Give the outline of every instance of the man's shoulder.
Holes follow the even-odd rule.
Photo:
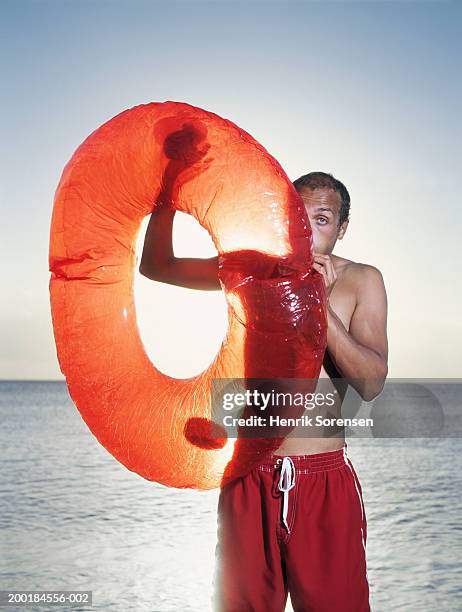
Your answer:
[[[376,279],[378,280],[383,278],[381,272],[378,268],[371,264],[364,263],[358,262],[351,262],[351,266],[349,266],[349,271],[362,279],[366,278],[371,280]]]
[[[371,279],[376,278],[382,278],[382,273],[378,268],[370,264],[359,262],[336,256],[335,257],[335,268],[342,273],[347,274],[352,278],[360,279],[369,278]]]
[[[374,265],[358,262],[352,262],[352,266],[349,267],[348,277],[350,285],[355,290],[357,303],[362,302],[368,303],[370,307],[379,303],[386,303],[387,300],[384,280],[381,271]]]
[[[363,299],[368,299],[372,296],[382,296],[386,295],[386,291],[383,277],[381,272],[376,266],[366,263],[354,261],[343,258],[337,258],[341,260],[338,264],[338,277],[342,279],[342,285],[356,295],[356,301]]]

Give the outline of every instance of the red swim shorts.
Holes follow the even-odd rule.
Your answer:
[[[289,591],[294,612],[370,612],[366,559],[367,524],[360,483],[351,461],[347,456],[346,442],[342,449],[309,455],[268,455],[248,474],[231,482],[221,489],[218,506],[218,522],[215,571],[212,602],[214,612],[280,612],[284,611]]]

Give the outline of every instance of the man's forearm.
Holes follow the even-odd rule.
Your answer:
[[[329,305],[327,309],[328,317],[327,347],[331,358],[339,372],[356,390],[364,400],[369,401],[378,395],[382,389],[387,373],[387,364],[381,356],[371,349],[357,342],[348,332],[342,322]]]
[[[140,266],[140,271],[147,276],[152,272],[163,268],[169,262],[173,259],[172,233],[173,221],[175,210],[166,208],[156,208],[151,215],[147,228],[144,243]]]

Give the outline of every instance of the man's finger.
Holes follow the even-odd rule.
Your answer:
[[[319,272],[325,276],[325,269],[322,265],[315,262],[312,267]]]
[[[333,283],[336,279],[336,275],[335,270],[331,261],[329,261],[325,266],[329,280]]]
[[[329,285],[329,281],[326,272],[325,268],[321,265],[317,264],[314,264],[313,267],[316,270],[322,275],[326,289]],[[319,266],[319,268],[317,267],[315,266]]]
[[[328,277],[330,282],[333,283],[336,281],[337,277],[334,265],[333,264],[332,260],[329,255],[325,255],[324,258],[324,266],[327,272]]]

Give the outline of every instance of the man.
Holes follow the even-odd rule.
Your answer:
[[[217,572],[215,577],[214,608],[217,612],[283,612],[289,591],[295,612],[365,612],[370,610],[366,562],[367,524],[359,479],[347,454],[343,431],[320,437],[306,436],[301,428],[296,428],[283,441],[279,448],[247,475],[228,484],[221,489],[218,510]],[[350,196],[345,186],[330,174],[313,172],[296,179],[294,185],[304,202],[313,233],[314,268],[323,275],[326,288],[328,322],[327,347],[316,392],[334,394],[337,402],[327,410],[330,416],[340,416],[341,403],[348,385],[352,386],[363,400],[370,401],[380,393],[388,372],[387,299],[382,275],[376,267],[352,261],[332,254],[336,242],[344,237],[349,222]],[[221,289],[218,279],[218,259],[174,258],[171,236],[174,211],[162,209],[153,213],[148,226],[140,268],[141,273],[151,279],[196,289]],[[335,378],[345,382],[338,394],[338,383]]]

